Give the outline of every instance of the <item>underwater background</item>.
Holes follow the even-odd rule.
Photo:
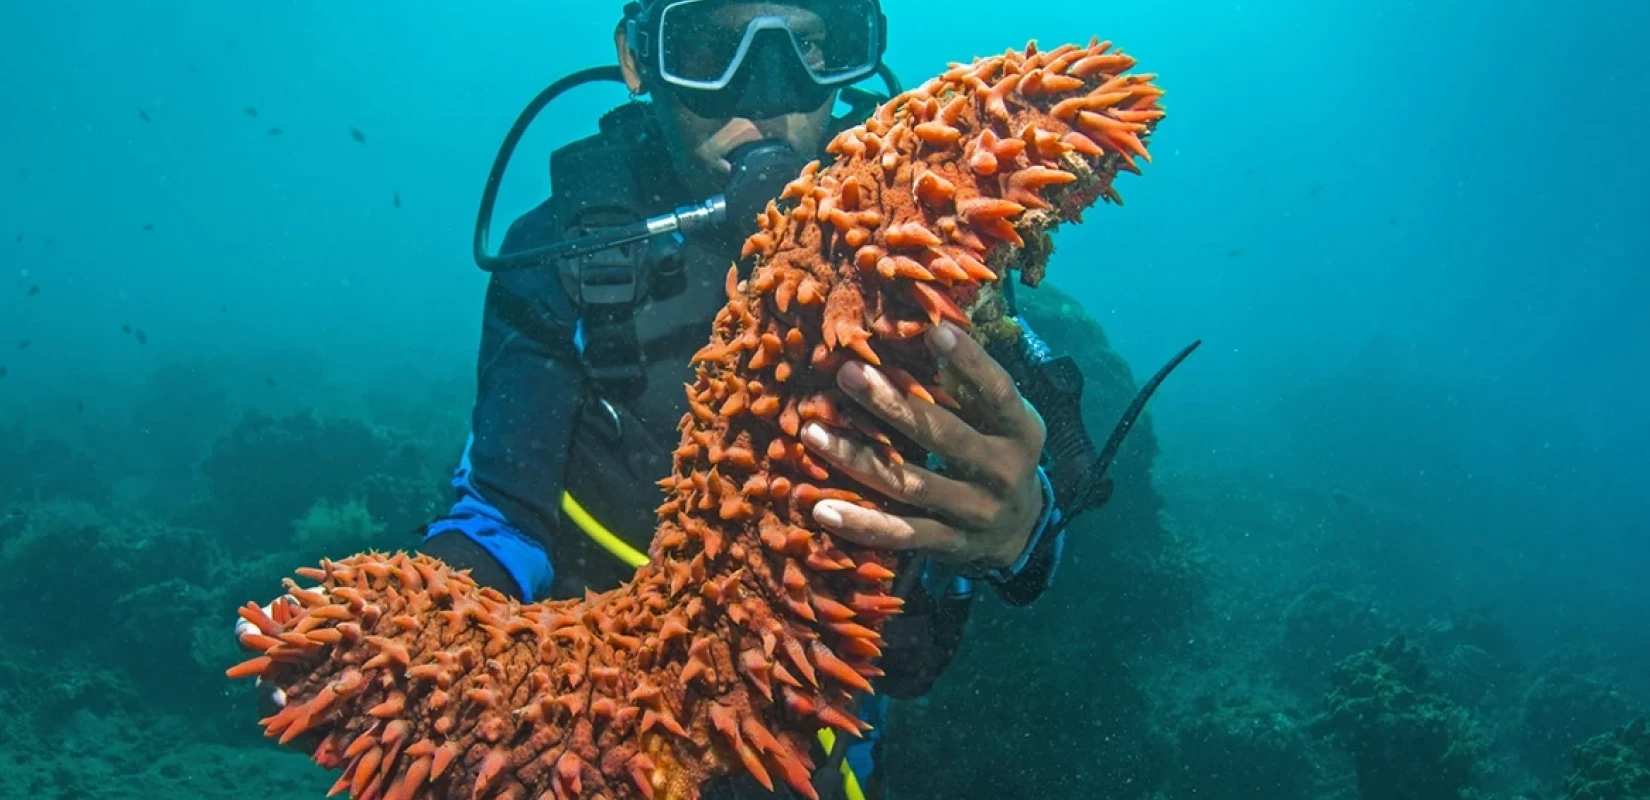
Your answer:
[[[1650,798],[1650,659],[1649,227],[1650,4],[1600,1],[1006,3],[887,0],[891,67],[913,85],[952,62],[1025,44],[1114,39],[1169,91],[1145,175],[1117,184],[1128,205],[1096,209],[1057,236],[1049,288],[1021,294],[1041,333],[1085,368],[1091,428],[1106,430],[1141,379],[1194,337],[1206,343],[1161,390],[1125,448],[1113,503],[1075,526],[1054,590],[1028,610],[981,601],[964,650],[931,696],[894,707],[887,781],[891,798]],[[324,555],[417,545],[412,531],[446,507],[446,480],[466,436],[485,278],[468,256],[478,194],[500,138],[528,98],[570,70],[609,63],[621,3],[186,2],[6,3],[0,15],[0,798],[320,798],[333,778],[261,738],[250,688],[222,677],[240,657],[230,633],[235,605],[276,594],[281,576]],[[521,146],[494,229],[544,197],[549,149],[594,131],[596,115],[626,98],[621,88],[591,88],[559,102]]]

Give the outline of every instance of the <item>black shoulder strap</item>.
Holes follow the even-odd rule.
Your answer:
[[[643,103],[632,102],[611,110],[601,117],[599,134],[567,144],[554,151],[550,158],[552,201],[559,217],[567,227],[578,225],[583,217],[591,212],[642,219],[647,215],[646,202],[638,196],[637,188],[647,180],[646,168],[638,162],[651,161],[644,149],[655,138],[648,135],[650,126]]]
[[[644,103],[637,101],[612,109],[602,117],[598,134],[560,148],[551,155],[552,200],[564,237],[575,237],[641,221],[678,199],[669,188],[670,169],[655,125]],[[586,375],[620,399],[627,399],[645,390],[641,346],[636,334],[634,312],[650,293],[645,262],[650,256],[647,242],[631,244],[564,261],[558,266],[558,277],[574,308],[578,330],[576,341]]]

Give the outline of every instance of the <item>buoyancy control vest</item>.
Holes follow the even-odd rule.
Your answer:
[[[691,380],[690,356],[702,346],[713,317],[725,302],[725,272],[738,255],[731,236],[666,236],[564,261],[558,268],[560,289],[570,302],[553,306],[571,309],[574,344],[585,379],[564,485],[581,509],[633,549],[646,552],[656,521],[654,509],[662,499],[654,481],[669,473],[680,418],[687,409],[682,384]],[[675,177],[671,159],[646,103],[632,101],[603,115],[598,134],[562,147],[551,155],[552,215],[561,238],[579,237],[597,229],[626,225],[670,210],[693,200]],[[557,536],[555,559],[558,573],[581,585],[610,585],[628,577],[633,568],[581,535]]]

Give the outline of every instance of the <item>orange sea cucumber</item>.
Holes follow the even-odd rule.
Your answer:
[[[803,449],[798,428],[811,419],[879,442],[890,460],[921,458],[922,451],[855,407],[834,388],[834,371],[849,357],[879,365],[916,397],[953,404],[919,335],[946,318],[985,336],[1006,332],[1000,289],[1012,270],[1035,286],[1051,248],[1047,233],[1102,197],[1116,202],[1111,180],[1147,154],[1143,143],[1163,113],[1151,75],[1125,75],[1135,61],[1101,42],[1040,52],[1035,46],[963,64],[896,98],[830,144],[831,166],[810,165],[759,218],[742,256],[755,262],[747,280],[728,272],[727,297],[687,392],[690,403],[647,564],[623,587],[575,600],[520,605],[425,556],[364,554],[298,571],[315,589],[288,582],[289,595],[266,614],[250,603],[240,613],[260,630],[244,640],[262,654],[228,671],[232,677],[259,676],[284,692],[288,704],[263,724],[284,742],[306,733],[317,737],[316,762],[344,770],[334,789],[365,799],[696,798],[704,781],[742,769],[764,784],[785,783],[811,798],[809,736],[821,725],[860,735],[849,701],[876,676],[882,623],[901,608],[889,593],[893,556],[849,545],[815,529],[809,508],[824,497],[881,505]]]

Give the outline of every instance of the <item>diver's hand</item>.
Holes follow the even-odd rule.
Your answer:
[[[241,648],[249,653],[263,653],[272,643],[271,637],[264,633],[257,624],[245,618],[244,613],[237,621],[234,627],[234,633]],[[267,709],[279,710],[286,705],[287,699],[284,692],[272,683],[265,682],[260,678],[255,679],[260,705]],[[278,598],[260,609],[263,616],[270,621],[277,621],[285,616],[285,611],[296,607],[296,601],[288,595]],[[324,587],[315,587],[309,591],[325,594]]]
[[[862,483],[888,497],[932,512],[932,516],[901,517],[836,500],[822,500],[814,506],[814,519],[835,534],[863,545],[888,549],[924,551],[941,560],[997,568],[1011,565],[1024,550],[1042,511],[1043,496],[1036,470],[1047,432],[1042,418],[1020,394],[1009,374],[966,333],[946,321],[926,334],[926,343],[963,387],[961,402],[973,404],[965,411],[982,421],[982,430],[975,429],[952,412],[919,398],[907,396],[878,369],[854,360],[838,370],[837,384],[851,398],[944,460],[947,475],[941,476],[914,464],[893,465],[869,446],[812,422],[803,429],[803,440],[809,448]]]

